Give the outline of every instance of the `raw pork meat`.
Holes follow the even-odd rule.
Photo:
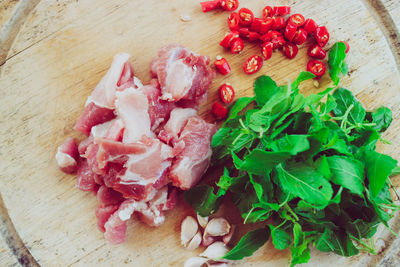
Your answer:
[[[180,100],[184,100],[187,107],[189,103],[196,105],[205,98],[206,92],[215,76],[216,75],[214,69],[209,66],[210,61],[209,57],[196,54],[190,50],[177,44],[174,44],[161,48],[156,59],[152,61],[151,67],[152,75],[158,78],[162,91],[161,99],[175,102]]]
[[[209,165],[211,152],[210,139],[216,128],[197,116],[197,111],[191,107],[196,107],[204,97],[216,73],[209,65],[209,58],[195,54],[188,49],[178,45],[170,45],[160,50],[159,55],[152,63],[152,72],[157,78],[152,80],[145,86],[136,78],[127,53],[121,53],[116,55],[108,71],[88,98],[83,112],[76,122],[75,129],[88,136],[78,146],[73,139],[67,139],[65,143],[59,147],[56,157],[58,165],[65,172],[77,172],[76,187],[84,191],[92,191],[97,195],[98,205],[95,211],[98,227],[110,244],[118,244],[124,242],[126,238],[127,221],[135,214],[143,222],[151,226],[160,226],[165,220],[164,212],[175,207],[177,203],[177,186],[185,190],[196,184]]]
[[[179,134],[189,118],[197,115],[197,111],[195,109],[187,108],[186,109],[182,108],[177,108],[171,111],[170,118],[166,124],[159,134],[159,139],[167,143],[168,144],[174,143],[177,141],[178,137]]]
[[[79,156],[78,147],[77,143],[76,143],[75,139],[71,138],[69,138],[65,140],[65,141],[60,147],[59,145],[56,155],[56,159],[59,167],[63,172],[68,173],[72,173],[76,171],[77,167],[77,161]]]
[[[176,104],[173,102],[169,102],[161,99],[161,91],[159,87],[158,79],[152,79],[149,85],[144,86],[139,89],[147,96],[149,105],[148,112],[150,117],[151,125],[151,130],[154,131],[158,128],[160,124],[167,120],[170,114],[171,110],[175,108]]]
[[[117,113],[124,123],[125,127],[123,138],[123,143],[129,143],[137,141],[141,139],[143,135],[151,137],[155,136],[151,129],[151,124],[149,115],[148,110],[148,103],[147,98],[145,94],[139,90],[136,90],[132,88],[128,88],[122,92],[117,92],[116,107]]]
[[[171,168],[170,177],[174,186],[180,187],[181,189],[186,190],[190,188],[198,182],[209,166],[212,152],[211,147],[211,139],[216,131],[215,125],[206,122],[198,116],[190,118],[180,134],[179,138],[174,147],[173,153],[177,156]]]

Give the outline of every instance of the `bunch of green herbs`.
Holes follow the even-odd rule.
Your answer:
[[[271,237],[273,245],[280,250],[290,248],[292,265],[308,262],[310,258],[310,245],[323,252],[331,252],[344,256],[354,256],[362,250],[374,253],[371,237],[375,234],[378,224],[383,223],[387,228],[392,213],[387,211],[400,208],[393,203],[389,190],[392,186],[389,175],[400,172],[396,161],[390,156],[375,152],[377,141],[383,141],[381,135],[391,124],[392,116],[390,109],[381,107],[372,112],[366,110],[348,89],[340,88],[329,88],[325,91],[307,96],[300,94],[298,88],[301,82],[315,77],[310,72],[302,72],[295,81],[287,85],[279,86],[268,76],[261,76],[255,81],[254,88],[255,97],[241,97],[231,108],[228,117],[212,140],[213,164],[225,164],[224,171],[215,188],[207,185],[200,185],[185,193],[185,199],[202,216],[208,216],[217,210],[224,196],[228,193],[244,219],[244,223],[266,222],[264,227],[247,233],[233,249],[222,258],[237,260],[251,255]],[[329,57],[330,74],[335,86],[339,83],[340,74],[347,72],[344,43],[336,43],[331,50]]]

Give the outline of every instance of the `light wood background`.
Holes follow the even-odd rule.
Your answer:
[[[257,75],[268,74],[279,83],[285,83],[295,78],[301,70],[305,70],[307,45],[303,45],[295,60],[287,60],[277,51],[256,75],[249,76],[243,73],[242,64],[251,54],[260,54],[258,46],[246,43],[244,51],[239,55],[232,55],[217,45],[227,30],[226,22],[227,12],[202,13],[198,0],[140,1],[118,0],[89,0],[35,1],[29,3],[35,7],[32,12],[25,12],[22,21],[14,23],[22,25],[6,54],[0,55],[0,185],[0,191],[9,216],[26,247],[41,266],[181,266],[186,259],[200,253],[201,248],[191,253],[180,246],[179,233],[180,222],[191,209],[183,203],[167,214],[166,223],[161,227],[154,229],[134,220],[129,223],[127,243],[114,247],[106,243],[101,232],[97,230],[94,212],[96,200],[93,194],[81,192],[74,187],[74,176],[64,174],[58,170],[54,157],[58,145],[71,136],[81,139],[83,136],[72,130],[75,120],[83,109],[86,98],[107,70],[115,53],[123,51],[131,54],[135,73],[145,83],[149,81],[149,64],[161,46],[174,42],[180,43],[199,53],[208,55],[213,59],[218,55],[224,55],[231,64],[232,72],[228,77],[217,76],[209,92],[208,99],[200,108],[201,115],[209,121],[214,121],[209,111],[212,104],[217,98],[216,89],[224,82],[230,82],[236,90],[238,97],[252,95],[252,85]],[[345,40],[352,46],[348,58],[350,71],[348,76],[342,79],[342,86],[351,89],[367,108],[372,109],[382,105],[390,107],[394,114],[393,124],[384,136],[392,145],[379,145],[379,149],[400,161],[400,104],[400,46],[396,26],[400,27],[400,2],[396,0],[377,1],[371,0],[324,0],[282,1],[241,0],[241,7],[249,7],[259,16],[264,5],[291,5],[293,11],[315,19],[321,25],[326,25],[332,35],[328,47],[336,41]],[[380,255],[372,257],[364,254],[348,259],[313,251],[312,261],[307,266],[337,266],[374,265],[388,260],[395,261],[392,242],[385,230],[381,230],[378,235],[385,240],[387,247]],[[239,266],[287,266],[289,251],[276,251],[269,243]],[[15,10],[26,1],[0,0],[0,25],[5,30]],[[3,238],[0,244],[0,266],[18,265]],[[301,88],[304,94],[320,90],[308,82]],[[226,207],[224,211],[233,222],[239,222]],[[330,84],[326,74],[321,83],[321,89]],[[191,20],[183,23],[181,15],[190,16]],[[217,176],[211,170],[207,177]],[[400,228],[398,220],[394,227]]]

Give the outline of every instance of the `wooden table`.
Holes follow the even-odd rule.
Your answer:
[[[75,190],[73,177],[60,173],[53,158],[57,147],[68,136],[83,138],[71,129],[75,120],[81,111],[87,96],[108,68],[114,54],[121,51],[131,52],[136,75],[147,83],[149,79],[149,63],[161,46],[173,42],[178,42],[197,52],[214,56],[224,54],[231,62],[234,74],[227,77],[218,76],[210,90],[208,101],[201,106],[200,113],[206,120],[213,121],[209,113],[210,106],[217,97],[216,90],[223,81],[229,81],[237,90],[238,97],[251,94],[253,76],[246,76],[241,70],[242,63],[248,56],[259,52],[255,45],[247,45],[242,54],[233,56],[223,51],[217,44],[226,30],[226,13],[218,12],[202,13],[197,0],[146,1],[112,0],[72,0],[56,1],[22,0],[18,1],[0,0],[0,115],[0,192],[3,199],[0,203],[0,232],[4,238],[0,243],[0,266],[18,265],[15,255],[26,263],[34,258],[42,266],[86,266],[90,265],[113,266],[127,265],[136,266],[180,266],[188,257],[199,254],[200,249],[190,253],[179,245],[179,222],[190,209],[184,203],[167,215],[166,223],[158,229],[152,229],[135,221],[130,224],[127,243],[117,247],[109,246],[95,226],[94,209],[96,201],[92,194]],[[334,0],[272,1],[268,5],[291,5],[294,11],[315,19],[318,23],[327,25],[331,34],[331,41],[348,40],[352,48],[349,57],[350,75],[342,80],[342,85],[352,90],[368,109],[384,104],[393,109],[395,120],[385,136],[393,145],[382,145],[378,148],[399,160],[400,126],[400,4],[398,0]],[[334,255],[313,253],[312,266],[357,266],[399,266],[400,239],[396,240],[381,228],[377,236],[385,240],[386,248],[377,256],[360,255],[350,259],[340,258]],[[307,59],[303,45],[296,60],[288,61],[279,53],[275,53],[259,73],[269,75],[282,84],[295,77],[304,67]],[[269,243],[241,266],[285,266],[289,253],[275,251]],[[257,0],[241,0],[241,4],[254,10],[261,10],[266,1]],[[309,82],[302,91],[306,94],[317,89]],[[393,219],[395,231],[400,231],[400,218]],[[321,80],[321,87],[326,86],[330,80],[326,77]],[[181,15],[190,16],[191,20],[183,23]],[[400,185],[398,177],[394,183]]]

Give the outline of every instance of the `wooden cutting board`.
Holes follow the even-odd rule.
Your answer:
[[[277,51],[257,74],[249,76],[242,72],[243,62],[251,55],[260,53],[258,46],[246,43],[244,51],[239,55],[232,55],[217,45],[227,30],[226,19],[228,12],[202,13],[198,0],[143,1],[91,0],[37,1],[20,1],[19,19],[14,18],[8,26],[8,37],[16,37],[14,42],[4,42],[5,35],[1,35],[0,76],[0,191],[6,208],[1,213],[1,232],[5,241],[0,247],[0,265],[8,265],[10,261],[5,252],[8,245],[21,261],[29,261],[29,252],[41,266],[181,266],[186,259],[200,253],[201,249],[191,252],[181,247],[179,235],[180,221],[192,211],[184,202],[168,214],[164,226],[154,229],[132,219],[129,225],[127,243],[116,246],[109,245],[97,229],[94,213],[97,198],[91,193],[85,193],[76,189],[74,176],[64,174],[58,170],[54,157],[57,146],[70,136],[82,139],[82,135],[72,130],[75,121],[82,110],[87,97],[107,70],[115,53],[123,51],[131,54],[136,76],[146,83],[150,79],[149,64],[161,46],[175,42],[214,59],[218,55],[224,55],[231,63],[232,73],[226,77],[218,75],[209,91],[208,100],[200,107],[200,114],[208,121],[214,121],[209,111],[213,102],[217,100],[217,88],[224,82],[230,82],[236,90],[238,97],[251,95],[254,79],[261,74],[268,74],[279,83],[286,83],[296,77],[300,71],[305,70],[307,45],[302,46],[296,59],[288,60]],[[380,145],[378,149],[400,160],[398,148],[400,144],[400,88],[398,32],[391,17],[380,1],[357,0],[349,1],[342,0],[268,1],[268,5],[291,5],[293,11],[315,19],[321,25],[326,25],[332,35],[328,47],[336,41],[347,40],[352,48],[348,57],[349,75],[342,79],[342,86],[351,89],[367,108],[372,109],[382,105],[390,106],[394,115],[394,122],[383,138],[391,141],[392,145]],[[394,238],[381,228],[378,235],[386,241],[387,249],[373,257],[364,254],[348,259],[331,254],[321,254],[314,251],[309,266],[338,266],[373,265],[385,259]],[[242,266],[287,266],[290,252],[274,250],[269,242],[252,257],[238,264]],[[258,17],[267,1],[255,0],[242,1],[241,6],[251,8]],[[4,7],[0,12],[2,26],[11,16],[14,2],[0,1]],[[305,95],[319,90],[310,82],[301,87]],[[319,88],[325,88],[331,82],[326,74]],[[232,209],[226,208],[224,212],[235,222],[239,222],[232,214]],[[400,3],[386,1],[398,11]],[[189,21],[181,21],[181,15],[190,17]],[[208,178],[219,175],[211,170]],[[398,220],[394,228],[397,232],[400,227]],[[11,222],[17,231],[12,233]],[[240,239],[243,230],[235,236]]]

